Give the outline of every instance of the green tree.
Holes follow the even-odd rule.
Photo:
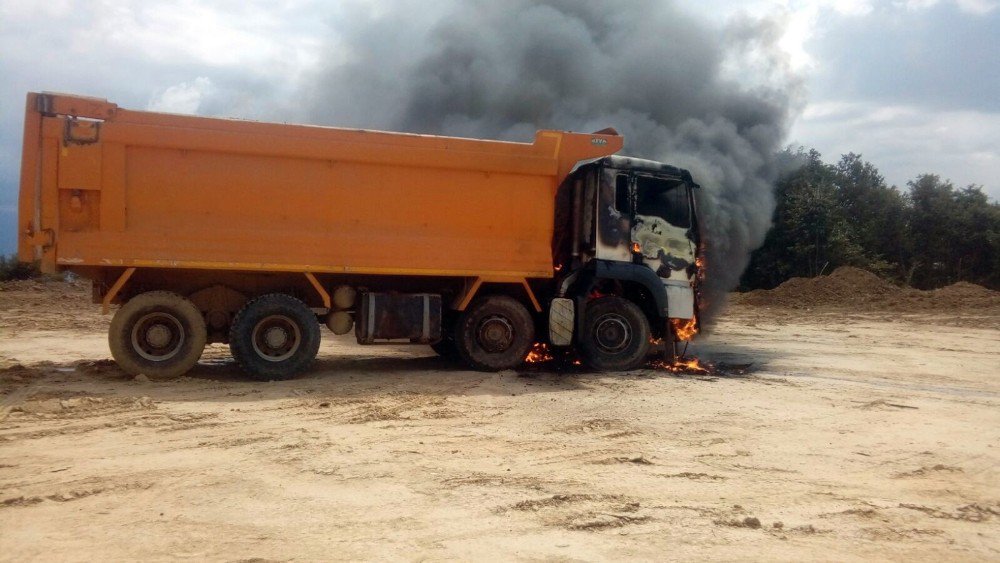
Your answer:
[[[887,186],[877,168],[858,154],[849,153],[842,156],[835,168],[838,200],[841,212],[850,230],[849,237],[858,254],[850,257],[848,263],[903,281],[907,276],[908,239],[907,232],[909,211],[906,199],[897,188]]]
[[[788,171],[777,180],[775,193],[777,204],[773,218],[774,224],[761,249],[755,252],[741,284],[745,287],[772,287],[793,276],[811,277],[830,270],[840,265],[857,262],[864,253],[854,240],[838,194],[836,170],[823,162],[818,151],[800,149],[796,151],[786,150],[779,158],[779,162],[785,164]]]
[[[845,265],[861,267],[919,288],[929,289],[960,281],[968,281],[1000,289],[1000,204],[991,202],[980,186],[972,185],[961,189],[933,174],[924,174],[909,182],[907,194],[887,185],[876,167],[855,153],[844,154],[835,165],[825,164],[817,151],[800,148],[781,152],[776,160],[782,173],[775,184],[776,207],[772,227],[762,247],[755,252],[741,282],[742,289],[771,288],[793,276],[812,277]]]
[[[933,174],[923,174],[908,183],[911,206],[911,217],[910,234],[914,237],[913,258],[914,274],[909,281],[917,287],[929,288],[945,284],[952,280],[952,257],[951,252],[955,239],[959,237],[953,232],[957,218],[957,208],[954,204],[954,185]]]

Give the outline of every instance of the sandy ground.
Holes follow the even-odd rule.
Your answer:
[[[1000,330],[966,327],[939,328],[930,319],[806,313],[782,314],[746,306],[735,307],[697,352],[716,361],[755,363],[750,374],[730,377],[674,376],[647,369],[624,375],[527,371],[485,375],[450,365],[421,347],[360,347],[327,334],[315,369],[293,382],[257,383],[242,380],[223,347],[213,346],[191,375],[169,382],[133,382],[110,362],[101,319],[79,289],[68,298],[43,291],[0,295],[0,445],[0,560],[187,559],[199,560],[436,559],[537,559],[998,560],[1000,551]]]

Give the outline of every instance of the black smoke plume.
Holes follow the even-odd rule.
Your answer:
[[[704,290],[710,318],[738,282],[753,249],[759,246],[770,226],[774,203],[772,193],[773,159],[796,112],[799,84],[776,45],[782,29],[780,22],[742,17],[715,28],[665,1],[587,2],[552,0],[509,0],[502,2],[467,2],[452,4],[399,4],[383,15],[353,15],[355,23],[338,46],[347,56],[325,68],[305,93],[311,122],[436,134],[530,141],[537,129],[548,128],[589,132],[612,126],[626,137],[625,154],[662,161],[689,169],[702,187],[699,199],[709,269]]]

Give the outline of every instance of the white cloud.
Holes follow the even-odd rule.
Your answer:
[[[1000,2],[993,0],[956,0],[956,3],[961,10],[969,13],[983,15],[987,14],[1000,7]]]
[[[40,2],[35,2],[11,0],[0,2],[0,14],[5,22],[14,19],[28,17],[39,15],[45,17],[62,17],[72,14],[74,7],[74,0],[55,0]]]
[[[829,162],[848,152],[860,153],[882,170],[888,182],[901,186],[921,173],[937,173],[961,186],[980,183],[993,198],[1000,198],[1000,185],[993,182],[1000,167],[1000,113],[969,111],[929,111],[921,107],[906,105],[882,105],[844,101],[809,104],[793,128],[791,136],[794,144],[800,143],[818,149]]]
[[[145,0],[48,0],[41,2],[18,0],[0,0],[0,27],[4,28],[0,41],[4,53],[19,50],[14,39],[21,42],[35,31],[48,33],[57,28],[56,42],[35,47],[45,51],[58,49],[63,56],[77,59],[112,54],[118,57],[129,56],[148,65],[165,64],[185,64],[237,68],[244,74],[297,76],[317,63],[318,51],[329,32],[325,16],[331,11],[322,0],[285,0],[279,3],[262,0],[203,2],[192,0],[151,1]]]
[[[851,16],[864,16],[870,14],[874,8],[872,2],[868,0],[839,0],[831,2],[825,2],[821,4],[826,4],[835,11],[841,14]]]
[[[932,7],[940,3],[940,0],[898,0],[893,2],[894,6],[904,8],[911,11],[922,10]]]
[[[147,106],[147,110],[161,112],[187,114],[197,114],[204,98],[212,93],[213,87],[211,80],[206,77],[199,77],[191,82],[184,82],[167,88],[152,99]]]
[[[953,3],[963,12],[976,15],[985,15],[1000,7],[998,0],[953,0]],[[935,6],[941,3],[941,0],[894,0],[893,5],[897,7],[902,7],[910,11],[915,11],[924,10]]]

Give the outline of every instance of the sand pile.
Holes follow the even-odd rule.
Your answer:
[[[960,282],[937,290],[923,291],[897,286],[867,271],[851,267],[842,267],[827,276],[811,278],[792,278],[771,290],[758,290],[734,296],[734,303],[757,306],[796,309],[827,308],[833,307],[850,309],[862,312],[868,310],[909,312],[934,311],[945,311],[1000,312],[1000,293],[968,282]]]
[[[37,279],[0,282],[0,329],[27,330],[60,330],[70,328],[90,329],[99,328],[105,329],[110,318],[100,316],[100,305],[92,304],[90,283],[82,280],[68,281]]]
[[[772,290],[757,290],[735,296],[734,302],[751,305],[793,308],[802,308],[826,306],[855,306],[884,301],[898,295],[902,289],[865,270],[849,267],[842,267],[827,276],[821,276],[813,278],[791,278]]]

